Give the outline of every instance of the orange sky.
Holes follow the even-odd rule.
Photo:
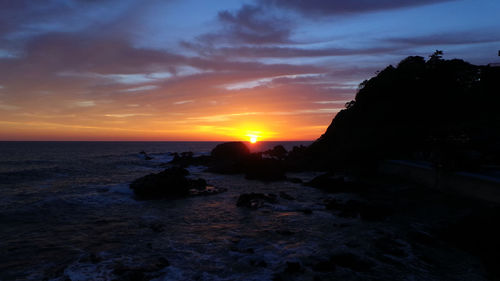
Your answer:
[[[153,90],[143,93],[108,95],[103,99],[64,98],[64,93],[42,93],[35,99],[15,102],[19,107],[2,111],[0,126],[2,140],[246,140],[255,135],[260,140],[314,140],[323,133],[337,111],[342,108],[345,100],[316,101],[309,96],[299,94],[300,87],[279,84],[247,89],[226,90],[215,84],[189,81],[184,85],[176,85],[175,90],[168,87]],[[192,96],[184,94],[194,88],[197,94]],[[181,100],[175,91],[183,92]]]

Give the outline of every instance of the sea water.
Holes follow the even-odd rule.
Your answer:
[[[207,174],[202,175],[203,167],[192,167],[191,172],[207,179],[210,184],[228,187],[229,193],[207,197],[155,202],[139,202],[133,199],[133,194],[128,186],[131,181],[144,175],[164,169],[161,165],[171,160],[173,152],[191,151],[198,155],[208,154],[220,142],[0,142],[0,250],[0,280],[30,279],[35,280],[60,278],[70,275],[72,280],[92,280],[98,277],[104,280],[112,278],[111,264],[125,258],[137,263],[148,262],[148,257],[160,255],[170,260],[170,275],[221,274],[220,267],[225,267],[224,260],[230,239],[251,225],[245,222],[246,216],[235,208],[235,196],[240,192],[258,191],[258,183],[251,182],[248,186],[237,186],[231,182],[247,182],[238,177]],[[268,142],[248,146],[254,151],[261,151],[271,148],[280,143]],[[79,261],[89,254],[98,255],[100,262],[96,264],[87,264]],[[296,145],[307,145],[307,142],[283,142],[284,146],[289,149]],[[160,225],[161,231],[153,232],[150,225]],[[147,161],[141,151],[145,152],[154,159]],[[232,275],[226,272],[224,276]]]
[[[136,201],[129,187],[130,182],[139,177],[165,169],[164,164],[173,158],[172,152],[192,151],[196,155],[208,155],[218,142],[0,142],[0,280],[50,280],[54,281],[119,280],[278,280],[389,280],[485,280],[481,267],[477,260],[462,252],[442,246],[430,247],[408,239],[405,234],[415,228],[425,229],[425,222],[411,217],[397,217],[375,222],[365,222],[355,217],[347,218],[325,208],[324,200],[329,197],[338,200],[363,200],[354,194],[327,194],[317,189],[288,181],[266,182],[245,179],[244,175],[224,175],[208,173],[202,165],[189,167],[192,176],[204,178],[209,184],[229,190],[219,194],[170,200]],[[252,192],[277,194],[277,204],[267,204],[256,210],[236,206],[239,194]],[[343,253],[347,260],[332,268],[314,267],[337,253]],[[306,181],[311,179],[319,173],[306,172],[286,175]],[[262,142],[249,147],[254,151],[266,150],[278,144]],[[309,143],[282,143],[287,149]],[[435,258],[440,263],[432,264],[426,256]],[[147,161],[142,151],[154,158]],[[279,196],[284,192],[289,196]]]

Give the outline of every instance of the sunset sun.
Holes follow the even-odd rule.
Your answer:
[[[257,141],[257,137],[255,136],[251,136],[249,140],[251,144],[252,143],[256,143]]]

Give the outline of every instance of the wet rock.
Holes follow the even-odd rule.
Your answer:
[[[333,176],[331,173],[327,173],[316,177],[310,181],[304,184],[316,188],[317,188],[326,192],[331,193],[358,193],[366,191],[368,187],[364,184],[358,182],[350,181],[346,181],[344,177]]]
[[[247,248],[245,249],[239,248],[235,246],[231,246],[230,249],[231,251],[245,254],[254,254],[255,252],[253,248]]]
[[[292,274],[302,273],[304,270],[299,262],[286,262],[286,267],[284,271],[285,273]]]
[[[159,233],[164,231],[164,226],[165,228],[164,224],[163,224],[159,222],[154,222],[149,225],[149,228],[154,232]]]
[[[260,261],[252,260],[250,261],[250,265],[258,267],[262,267],[266,268],[268,265],[265,261],[261,260]]]
[[[242,170],[245,174],[246,179],[252,179],[264,181],[275,181],[287,179],[286,178],[285,174],[286,170],[283,161],[277,160],[276,159],[262,158],[261,154],[257,153],[253,153],[248,157],[241,162]]]
[[[85,255],[79,259],[79,262],[88,262],[94,264],[96,264],[102,261],[101,257],[100,257],[94,253],[90,253],[87,255]]]
[[[293,183],[303,183],[303,180],[299,178],[287,178],[287,180]]]
[[[168,163],[170,164],[177,165],[182,167],[186,167],[194,165],[195,166],[208,166],[211,160],[211,156],[201,155],[203,156],[194,157],[194,156],[193,152],[189,151],[188,152],[176,153],[171,154],[174,156],[173,160]]]
[[[115,280],[136,281],[144,281],[153,279],[161,276],[161,273],[157,272],[170,265],[168,260],[162,257],[159,257],[152,260],[139,263],[130,264],[118,263],[114,266],[113,273],[117,278]]]
[[[276,233],[282,235],[286,236],[290,236],[294,234],[295,233],[289,230],[285,229],[283,230],[277,230]]]
[[[393,214],[393,209],[390,207],[382,205],[368,204],[364,204],[360,212],[360,217],[362,220],[369,221],[378,221],[383,220],[389,216]]]
[[[304,209],[300,210],[300,211],[307,215],[309,215],[313,213],[313,210],[309,209]]]
[[[266,194],[268,195],[261,193],[244,193],[246,194],[241,194],[239,197],[236,205],[239,207],[245,207],[255,209],[262,207],[265,203],[270,203],[272,204],[277,202],[277,196],[274,194]]]
[[[321,272],[331,272],[335,271],[336,267],[334,263],[332,261],[328,260],[320,261],[314,264],[313,264],[312,268],[314,271]]]
[[[324,201],[326,202],[325,207],[326,209],[339,211],[338,216],[348,218],[355,218],[359,217],[363,220],[370,221],[375,221],[382,220],[393,213],[392,208],[382,205],[377,205],[364,202],[356,200],[348,200],[347,202],[343,202],[335,199],[328,199]]]
[[[134,192],[137,199],[159,199],[185,196],[189,195],[189,181],[186,177],[189,173],[188,171],[182,168],[173,167],[156,174],[150,174],[135,180],[130,185],[130,187]]]
[[[498,206],[485,206],[477,207],[469,213],[455,221],[441,226],[437,231],[436,236],[448,243],[475,255],[481,259],[491,280],[500,280],[500,268],[497,263],[500,259],[500,207]]]
[[[185,197],[191,195],[203,195],[216,194],[225,191],[225,189],[217,189],[213,187],[207,188],[207,182],[203,179],[195,179],[187,178],[189,172],[185,169],[178,167],[172,167],[156,174],[150,174],[135,180],[130,184],[130,188],[134,191],[136,198],[140,200],[147,200]]]
[[[399,258],[408,256],[404,249],[404,244],[401,243],[392,237],[389,237],[385,236],[387,237],[382,237],[375,240],[374,241],[373,245],[385,255],[390,255],[395,257],[399,257]]]
[[[279,193],[279,196],[284,199],[289,200],[294,200],[296,199],[292,196],[282,191],[282,192]]]
[[[339,253],[332,256],[331,255],[330,262],[331,262],[336,265],[341,267],[348,268],[354,271],[361,272],[365,272],[369,270],[373,267],[373,263],[370,261],[366,259],[360,257],[351,253],[343,252],[345,253]]]
[[[207,183],[204,179],[198,178],[200,179],[190,179],[188,185],[189,183],[189,189],[196,189],[200,190],[205,189],[206,185],[207,187]]]
[[[212,195],[225,192],[227,191],[227,188],[219,188],[207,185],[204,189],[190,189],[190,195],[193,196],[203,196]]]
[[[436,238],[431,235],[430,233],[420,230],[416,230],[409,232],[409,234],[408,235],[411,241],[414,242],[425,245],[431,245],[436,243]]]
[[[145,160],[150,160],[154,159],[154,158],[150,156],[144,151],[140,151],[139,154],[143,155]]]

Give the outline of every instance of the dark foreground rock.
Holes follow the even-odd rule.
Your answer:
[[[359,193],[364,192],[368,190],[368,186],[362,183],[353,181],[346,181],[344,177],[335,176],[329,173],[325,173],[327,174],[320,175],[308,182],[305,185],[320,189],[326,192],[333,193]]]
[[[263,206],[266,203],[271,203],[269,204],[277,203],[277,196],[274,194],[266,194],[268,195],[261,193],[248,193],[244,194],[241,194],[239,197],[236,205],[239,207],[245,207],[249,208],[256,209]]]
[[[448,243],[473,254],[479,257],[485,266],[491,280],[500,280],[500,268],[497,266],[500,259],[500,207],[497,206],[493,207],[488,206],[486,207],[478,207],[468,214],[459,220],[448,225],[437,231],[438,236]]]
[[[146,264],[136,263],[138,264],[117,263],[114,268],[112,273],[118,278],[115,280],[134,281],[144,281],[154,279],[159,277],[163,274],[159,271],[162,269],[169,266],[170,264],[168,260],[162,257],[159,257],[150,261]]]
[[[388,206],[373,203],[369,203],[356,200],[348,200],[347,202],[343,202],[335,199],[325,199],[326,206],[325,204],[326,209],[338,211],[338,216],[342,217],[351,218],[356,218],[358,217],[363,220],[370,221],[376,221],[383,220],[394,212],[393,209]]]
[[[285,174],[286,170],[283,161],[275,159],[267,158],[263,158],[260,153],[254,153],[244,159],[241,164],[242,171],[247,179],[253,179],[265,181],[274,181],[287,179],[286,178]]]
[[[218,189],[207,185],[206,181],[203,179],[193,179],[187,178],[190,172],[183,168],[177,167],[171,167],[159,173],[154,174],[150,174],[135,180],[130,184],[130,188],[134,191],[136,198],[140,200],[147,200],[184,197],[192,195],[203,195],[214,194],[226,191],[225,189]]]

